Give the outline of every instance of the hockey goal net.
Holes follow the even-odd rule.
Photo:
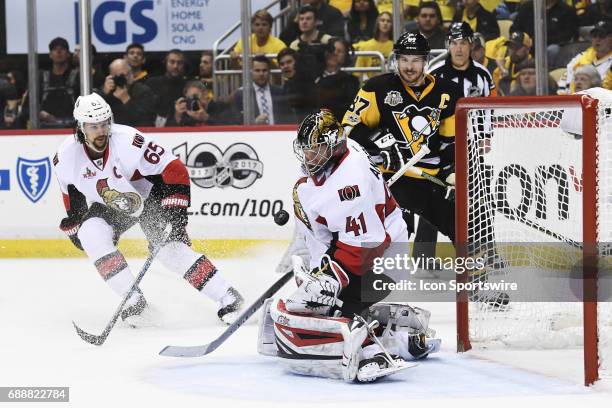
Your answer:
[[[584,349],[584,384],[591,384],[600,378],[612,375],[612,231],[612,91],[595,90],[589,95],[546,97],[469,98],[459,101],[456,112],[456,202],[457,250],[459,256],[480,257],[486,261],[483,269],[460,275],[458,281],[477,283],[516,282],[513,290],[472,290],[459,293],[457,305],[458,349],[463,352],[473,348],[552,349]]]

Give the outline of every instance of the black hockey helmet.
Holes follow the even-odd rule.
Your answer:
[[[467,22],[455,22],[451,24],[451,25],[447,33],[447,40],[449,44],[451,40],[466,39],[472,44],[474,37],[474,32],[471,27]]]
[[[420,55],[428,57],[430,52],[430,47],[426,38],[422,34],[418,33],[413,33],[405,32],[400,36],[394,44],[393,49],[393,53],[397,55]]]
[[[346,137],[344,129],[337,120],[331,111],[322,109],[314,113],[308,115],[302,122],[299,127],[297,136],[293,144],[295,155],[302,164],[305,171],[311,175],[315,175],[319,173],[330,165],[346,151]]]

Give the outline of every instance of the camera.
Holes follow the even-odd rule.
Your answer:
[[[120,87],[121,88],[126,87],[127,83],[127,80],[125,76],[123,75],[117,75],[112,77],[116,87]]]
[[[186,98],[187,105],[187,109],[190,111],[198,111],[200,108],[199,98],[196,94],[192,96]]]

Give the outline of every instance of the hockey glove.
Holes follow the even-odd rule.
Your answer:
[[[337,298],[342,288],[348,285],[348,277],[337,262],[332,259],[327,254],[322,257],[320,266],[307,273],[299,273],[296,276],[299,285],[298,290],[287,299],[286,303],[288,311],[303,313],[311,313],[319,315],[329,315],[334,306],[342,306],[342,302]],[[340,281],[336,276],[341,276]]]
[[[383,161],[383,165],[386,170],[395,172],[401,169],[402,166],[407,162],[409,158],[406,150],[399,147],[399,144],[395,143],[393,146],[386,150],[381,150],[380,155]]]
[[[186,227],[188,222],[187,208],[189,204],[187,196],[177,195],[172,195],[161,200],[162,216],[167,223],[171,225],[171,230],[168,241],[180,241],[184,242],[188,240],[186,231]]]
[[[446,193],[445,198],[450,201],[454,201],[455,197],[455,171],[454,166],[449,165],[449,166],[442,168],[438,174],[438,178],[448,185]]]
[[[77,234],[80,226],[80,223],[69,217],[65,217],[67,218],[63,218],[60,224],[60,229],[66,233],[71,241],[79,250],[83,250],[82,246]]]

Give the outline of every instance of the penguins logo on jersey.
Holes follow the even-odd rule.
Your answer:
[[[440,119],[441,109],[427,107],[419,108],[413,104],[406,106],[401,112],[393,111],[392,113],[395,120],[409,144],[418,146],[422,143],[427,141],[429,137],[436,133],[440,125]]]

